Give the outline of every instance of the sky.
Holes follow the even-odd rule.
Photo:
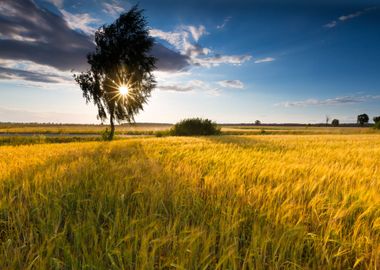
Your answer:
[[[367,113],[371,118],[380,114],[380,1],[370,0],[353,1],[349,0],[310,1],[294,0],[287,1],[273,0],[196,0],[190,1],[158,0],[139,0],[139,7],[143,9],[148,22],[150,35],[156,40],[151,53],[158,59],[155,74],[157,85],[143,111],[137,115],[136,122],[150,122],[173,123],[188,117],[204,117],[220,123],[249,123],[259,120],[264,123],[316,123],[325,122],[326,117],[339,119],[342,123],[355,122],[358,114]],[[138,1],[130,0],[0,0],[0,122],[98,123],[96,107],[86,103],[80,88],[73,81],[73,74],[88,69],[85,55],[94,50],[94,33],[102,25],[112,23],[120,14],[129,10]]]

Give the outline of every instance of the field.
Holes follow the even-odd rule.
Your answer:
[[[0,134],[15,134],[19,133],[28,134],[63,134],[101,134],[106,128],[110,128],[106,125],[86,125],[76,124],[78,125],[70,124],[26,124],[4,123],[0,123]],[[143,124],[139,124],[127,125],[120,125],[116,127],[116,134],[152,134],[157,131],[168,130],[172,126],[169,124]]]
[[[314,134],[365,134],[380,133],[380,132],[372,128],[362,127],[343,126],[339,127],[307,126],[270,126],[264,125],[260,126],[250,125],[222,125],[220,127],[223,133],[229,135],[244,135],[265,134],[269,135],[278,134],[286,135],[287,134],[299,135]],[[110,127],[107,125],[53,124],[27,124],[5,123],[0,123],[0,135],[12,134],[33,135],[50,135],[54,134],[63,136],[68,134],[73,135],[99,135],[103,133],[105,129]],[[160,132],[169,130],[172,126],[171,124],[136,123],[131,125],[129,124],[117,125],[115,131],[117,135],[154,135]]]
[[[76,142],[57,144],[0,146],[0,269],[180,269],[375,269],[380,267],[380,134],[333,135],[260,135],[181,138],[177,137],[151,138],[131,138],[108,142]]]

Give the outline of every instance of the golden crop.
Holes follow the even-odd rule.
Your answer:
[[[203,138],[142,138],[108,142],[94,142],[0,147],[0,269],[151,269],[155,268],[206,269],[380,269],[380,135],[361,135],[321,135],[227,136]]]

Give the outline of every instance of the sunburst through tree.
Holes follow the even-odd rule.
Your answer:
[[[109,119],[111,127],[111,131],[109,135],[109,140],[113,139],[115,128],[115,121],[119,122],[134,122],[134,117],[139,111],[143,109],[143,104],[146,103],[156,83],[152,72],[155,68],[155,58],[149,55],[154,41],[149,35],[146,19],[142,14],[143,11],[134,6],[129,12],[123,14],[112,24],[103,26],[96,31],[95,36],[96,49],[94,53],[90,53],[87,57],[88,62],[90,66],[90,70],[74,76],[76,81],[82,90],[87,103],[92,102],[98,107],[98,117],[103,121]]]

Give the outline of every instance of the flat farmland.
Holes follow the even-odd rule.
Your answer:
[[[0,146],[0,254],[0,269],[132,269],[172,268],[185,269],[374,269],[380,266],[380,134],[356,134],[351,135],[267,135],[196,137],[131,138],[109,142],[78,142],[58,144]]]

